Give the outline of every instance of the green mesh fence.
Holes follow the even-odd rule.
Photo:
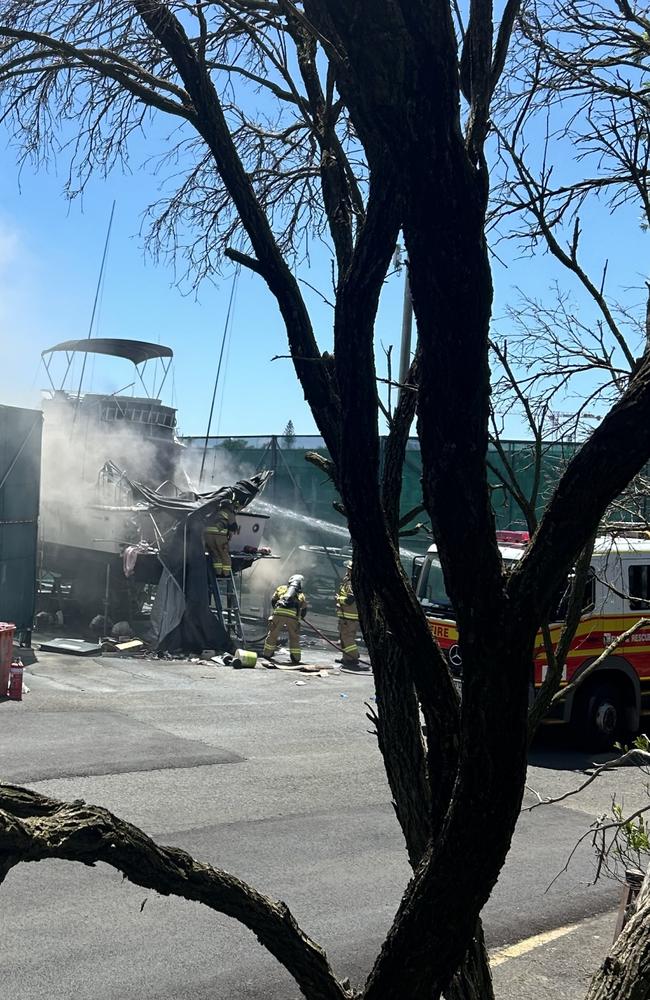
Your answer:
[[[327,452],[320,437],[267,436],[263,437],[210,437],[205,449],[205,438],[189,437],[183,439],[187,452],[186,465],[196,483],[203,462],[202,486],[218,485],[263,469],[273,469],[274,475],[263,499],[276,507],[344,528],[344,520],[332,506],[338,495],[323,473],[305,460],[307,451]],[[533,495],[535,480],[539,478],[538,512],[543,508],[558,477],[577,447],[575,443],[546,444],[539,470],[535,465],[534,449],[529,441],[505,441],[500,446],[502,454],[493,446],[488,452],[488,477],[492,490],[493,506],[498,528],[525,528],[525,520],[510,485],[510,468],[514,471],[516,489],[528,498]],[[406,452],[401,503],[403,515],[422,502],[420,449],[418,439],[410,439]],[[305,524],[305,528],[318,534],[318,526]]]
[[[201,485],[204,490],[230,483],[265,469],[273,469],[274,475],[262,497],[253,504],[255,511],[267,513],[269,518],[263,542],[272,547],[273,559],[257,562],[251,571],[242,575],[242,605],[245,613],[260,618],[269,613],[269,597],[276,585],[295,572],[304,573],[312,612],[331,617],[334,609],[333,597],[346,559],[350,556],[349,537],[344,519],[332,506],[338,497],[331,483],[322,472],[304,459],[308,450],[328,455],[320,437],[261,436],[257,437],[210,437],[205,449],[205,438],[191,437],[182,439],[186,449],[185,467],[197,485],[202,467]],[[514,494],[518,490],[527,498],[531,497],[539,480],[537,510],[541,513],[559,477],[579,445],[572,443],[552,443],[545,445],[539,468],[535,464],[534,448],[530,442],[512,440],[488,449],[488,476],[497,527],[501,529],[525,529],[526,523]],[[403,516],[422,502],[421,459],[418,439],[410,439],[406,452],[401,503]],[[431,537],[424,529],[401,540],[402,561],[408,574],[416,574],[420,558],[431,542]],[[510,469],[515,476],[514,489],[507,488],[510,478]],[[428,520],[425,514],[418,514],[412,523]]]

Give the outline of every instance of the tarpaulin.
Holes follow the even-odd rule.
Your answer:
[[[173,526],[160,543],[158,554],[163,570],[152,612],[152,628],[157,649],[167,651],[200,652],[205,649],[231,652],[234,648],[220,617],[211,607],[203,533],[205,527],[217,510],[234,502],[242,509],[263,489],[271,474],[267,471],[210,493],[176,497],[163,496],[137,482],[130,481],[117,467],[107,463],[104,472],[111,472],[128,484],[139,507],[152,513],[163,512],[172,516]]]

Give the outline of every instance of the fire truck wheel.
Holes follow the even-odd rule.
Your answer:
[[[624,701],[622,693],[616,684],[605,681],[594,680],[577,693],[574,709],[574,717],[579,743],[586,749],[608,750],[614,743],[624,735]]]

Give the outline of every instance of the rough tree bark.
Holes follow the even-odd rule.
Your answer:
[[[359,560],[356,556],[353,565],[355,593],[358,597],[361,627],[372,661],[377,701],[375,720],[379,748],[382,754],[397,817],[403,832],[411,865],[415,869],[422,859],[431,835],[431,801],[425,742],[420,721],[420,706],[403,651],[391,633],[373,579],[358,569]],[[415,414],[416,393],[404,393],[400,399],[394,413],[384,451],[383,467],[381,471],[381,500],[387,527],[394,545],[398,546],[398,530],[403,466],[409,431]],[[417,386],[418,366],[416,361],[409,371],[407,382]]]
[[[403,832],[411,865],[415,870],[422,860],[430,840],[439,830],[441,813],[433,814],[432,810],[425,741],[420,721],[420,706],[412,680],[412,670],[403,648],[395,639],[389,627],[373,578],[358,569],[362,562],[355,556],[354,583],[359,602],[361,625],[373,666],[378,709],[372,715],[392,795],[395,812]],[[409,429],[415,413],[417,396],[413,393],[403,393],[396,408],[385,447],[381,481],[381,500],[387,528],[393,542],[397,546],[403,464]],[[491,1000],[493,992],[488,956],[480,921],[462,964],[445,991],[446,1000]],[[417,385],[419,376],[419,354],[406,378],[409,385]],[[457,759],[448,757],[444,765],[452,776],[456,772]],[[455,713],[460,726],[459,702]],[[327,473],[333,476],[334,469],[328,466]]]
[[[637,901],[634,915],[629,919],[604,962],[594,977],[585,1000],[646,1000],[650,994],[650,871],[649,868]]]

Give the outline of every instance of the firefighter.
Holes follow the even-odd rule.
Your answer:
[[[303,589],[304,576],[299,575],[292,575],[286,585],[281,585],[277,587],[272,596],[271,601],[273,612],[269,620],[270,624],[263,648],[263,655],[268,658],[272,658],[275,652],[280,631],[286,626],[288,634],[290,659],[293,664],[299,664],[301,660],[300,633],[300,621],[305,618],[307,611],[306,598]]]
[[[348,560],[345,564],[346,572],[335,597],[339,632],[339,637],[342,653],[341,663],[346,666],[359,667],[359,652],[356,640],[359,619],[356,601],[352,587],[351,578],[352,562]]]
[[[232,533],[237,530],[236,515],[241,506],[236,502],[233,492],[232,497],[221,507],[211,515],[203,533],[203,538],[205,547],[212,560],[213,569],[216,577],[226,577],[230,575],[231,569],[231,560],[229,548],[229,543]]]

